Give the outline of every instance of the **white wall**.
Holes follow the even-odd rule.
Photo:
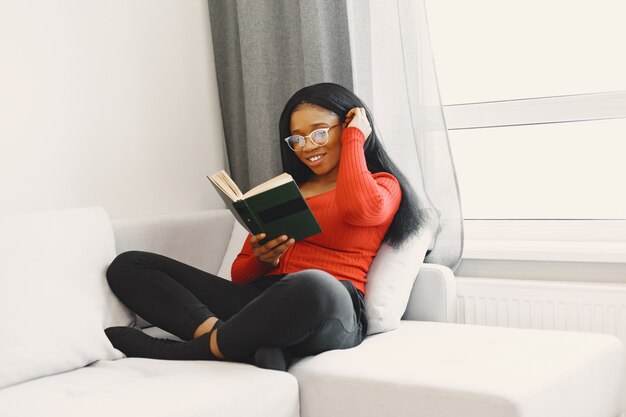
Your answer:
[[[223,206],[205,176],[224,167],[223,133],[216,81],[207,4],[206,0],[118,0],[106,1],[84,0],[0,0],[0,213],[101,205],[114,218],[191,211]]]

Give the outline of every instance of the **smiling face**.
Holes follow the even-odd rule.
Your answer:
[[[306,136],[316,129],[331,128],[328,132],[329,138],[328,143],[322,146],[315,146],[308,137],[306,140],[306,145],[303,150],[294,152],[300,161],[312,170],[318,180],[322,180],[332,182],[336,181],[339,165],[341,150],[341,136],[342,128],[340,118],[334,113],[321,107],[310,104],[304,104],[295,108],[291,115],[290,122],[291,135],[297,135]]]

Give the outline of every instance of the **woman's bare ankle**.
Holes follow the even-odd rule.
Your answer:
[[[195,331],[193,336],[193,340],[211,331],[218,320],[217,316],[212,316],[207,319],[202,323],[201,323]]]

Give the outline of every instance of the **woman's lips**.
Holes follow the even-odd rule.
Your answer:
[[[326,154],[319,154],[304,158],[307,160],[307,165],[311,167],[314,167],[322,163],[323,160]]]

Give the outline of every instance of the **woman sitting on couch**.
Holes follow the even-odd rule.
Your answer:
[[[336,84],[322,83],[303,88],[287,102],[280,119],[280,144],[284,171],[293,176],[324,232],[297,242],[287,236],[280,236],[261,245],[265,235],[248,236],[232,267],[232,282],[158,254],[136,251],[121,253],[107,269],[108,282],[115,294],[132,310],[153,324],[183,339],[179,341],[153,338],[134,328],[116,327],[106,329],[106,333],[114,346],[128,356],[164,359],[223,360],[246,362],[265,368],[287,370],[292,356],[309,356],[333,349],[346,349],[359,345],[367,334],[367,318],[364,308],[366,274],[382,242],[398,247],[421,226],[422,220],[417,199],[407,180],[388,156],[373,130],[372,116],[366,112],[364,103],[350,91]]]

